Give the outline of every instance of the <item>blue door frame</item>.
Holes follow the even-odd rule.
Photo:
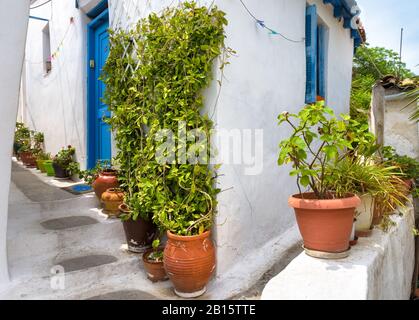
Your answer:
[[[109,49],[108,38],[109,16],[108,9],[106,9],[90,22],[87,26],[87,35],[88,39],[87,50],[87,71],[88,77],[87,82],[87,167],[91,168],[95,166],[98,160],[109,160],[111,157],[111,135],[109,126],[103,122],[103,117],[109,117],[110,113],[106,105],[101,102],[105,88],[105,85],[98,79],[101,73],[101,69],[107,57]]]

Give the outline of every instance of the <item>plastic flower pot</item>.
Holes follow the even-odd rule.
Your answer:
[[[47,160],[45,161],[44,162],[44,167],[48,176],[55,176],[55,171],[53,165],[53,161],[51,160]]]
[[[46,168],[45,170],[44,161],[46,160],[37,160],[37,166],[40,171],[44,173],[46,173]]]

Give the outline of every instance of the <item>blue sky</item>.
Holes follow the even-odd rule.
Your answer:
[[[361,18],[366,29],[368,41],[372,46],[379,46],[389,48],[399,52],[400,34],[400,29],[404,27],[404,43],[402,57],[403,61],[406,62],[408,67],[417,74],[419,74],[419,0],[356,0],[362,11]]]

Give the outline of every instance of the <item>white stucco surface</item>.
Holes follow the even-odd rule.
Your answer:
[[[294,213],[287,206],[288,196],[298,191],[294,179],[288,176],[288,168],[277,167],[278,142],[289,134],[289,130],[277,126],[277,116],[283,111],[297,112],[304,105],[305,93],[305,48],[304,41],[297,43],[289,42],[278,36],[269,35],[267,30],[259,28],[237,0],[221,0],[214,3],[225,12],[229,23],[226,29],[226,45],[237,51],[237,55],[230,58],[231,64],[225,68],[223,83],[217,105],[214,107],[219,88],[215,80],[206,92],[206,109],[213,114],[217,131],[251,129],[251,150],[255,149],[255,130],[263,130],[262,166],[252,169],[252,161],[237,163],[223,163],[217,183],[224,191],[219,195],[218,215],[215,222],[214,239],[217,249],[217,272],[216,281],[223,283],[232,291],[249,287],[259,278],[286,249],[300,239],[296,231]],[[328,28],[327,71],[327,103],[339,114],[348,111],[350,93],[353,45],[349,30],[343,28],[343,23],[333,17],[333,7],[318,0],[308,2],[317,4],[319,17]],[[292,39],[301,40],[305,38],[305,0],[267,0],[262,2],[249,0],[245,2],[253,13],[268,25]],[[151,12],[158,12],[168,5],[173,5],[173,1],[147,1],[143,3],[128,0],[120,1],[110,0],[110,21],[114,28],[132,26],[139,17],[145,17]],[[275,243],[284,245],[277,245],[275,250],[268,250]],[[213,1],[197,1],[201,4],[209,4]],[[218,72],[215,77],[220,78]]]
[[[392,219],[397,224],[387,233],[375,228],[370,238],[359,238],[358,244],[352,247],[350,256],[342,260],[323,260],[310,257],[303,252],[295,259],[280,273],[268,282],[262,294],[263,300],[347,300],[408,300],[411,292],[411,284],[414,267],[414,258],[415,250],[413,230],[414,224],[414,213],[413,206],[410,206],[400,211],[404,213],[403,217],[395,215]]]
[[[45,133],[45,151],[55,154],[63,147],[70,145],[75,146],[77,160],[81,163],[81,167],[85,168],[86,156],[86,129],[87,123],[86,112],[87,106],[86,79],[86,68],[87,24],[90,20],[83,11],[76,9],[74,1],[54,1],[31,11],[31,15],[50,20],[50,40],[51,53],[58,52],[56,58],[52,59],[52,71],[46,75],[43,62],[43,30],[48,22],[33,19],[29,21],[25,60],[24,75],[22,81],[22,92],[23,98],[20,104],[19,116],[30,128]],[[70,17],[74,17],[74,22],[70,23]]]
[[[6,286],[8,279],[6,240],[8,209],[8,199],[10,180],[12,147],[13,141],[13,136],[18,106],[19,90],[23,59],[28,19],[29,5],[29,0],[13,1],[15,0],[0,0],[0,40],[0,100],[1,110],[0,133],[0,165],[2,169],[2,173],[0,176],[0,282],[0,292]]]
[[[412,113],[413,107],[405,108],[412,100],[404,95],[399,93],[394,95],[388,94],[385,97],[384,128],[384,144],[395,148],[400,155],[407,155],[414,158],[419,159],[419,125],[417,122],[409,120]]]

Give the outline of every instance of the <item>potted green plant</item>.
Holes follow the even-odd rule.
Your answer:
[[[14,138],[13,151],[17,158],[20,159],[21,153],[22,151],[23,153],[22,147],[26,145],[26,146],[30,146],[30,130],[23,124],[25,123],[17,122],[16,125],[15,134]]]
[[[152,244],[152,248],[145,251],[143,255],[143,262],[145,270],[147,274],[148,279],[153,282],[163,281],[168,280],[168,277],[163,263],[164,251],[164,246],[160,246],[160,239],[155,239]]]
[[[52,177],[55,176],[55,172],[53,164],[53,160],[51,159],[47,160],[45,160],[43,161],[43,165],[48,176]]]
[[[94,168],[85,170],[79,172],[79,178],[84,180],[88,185],[92,186],[93,189],[98,199],[101,200],[102,198],[102,194],[107,190],[111,188],[119,188],[120,184],[118,180],[118,171],[112,166],[112,161],[104,160],[99,160]]]
[[[379,162],[377,158],[373,157],[367,158],[359,155],[356,157],[347,157],[334,166],[326,167],[326,174],[335,178],[326,181],[328,189],[335,190],[340,194],[347,194],[352,193],[358,195],[362,201],[355,211],[357,220],[356,225],[356,233],[358,237],[369,236],[371,231],[377,201],[390,207],[394,210],[398,207],[403,206],[404,202],[400,200],[405,198],[403,191],[398,187],[402,182],[398,177],[398,167],[392,166],[387,166]]]
[[[382,154],[385,164],[392,166],[397,166],[399,169],[399,173],[404,181],[407,189],[406,191],[407,195],[412,189],[414,180],[419,177],[419,161],[410,157],[405,155],[403,156],[397,154],[394,148],[388,146],[383,148]]]
[[[55,177],[60,178],[69,178],[73,173],[77,173],[77,165],[74,160],[75,152],[75,148],[70,145],[66,148],[64,148],[58,152],[58,154],[54,157],[52,165],[55,173]]]
[[[315,104],[306,106],[297,114],[283,113],[278,117],[279,125],[288,124],[292,130],[290,136],[280,142],[280,151],[278,161],[278,165],[292,164],[290,175],[296,177],[299,193],[290,197],[288,201],[289,205],[294,208],[298,226],[304,242],[304,247],[307,254],[317,257],[344,257],[349,255],[350,239],[355,213],[355,209],[361,202],[360,198],[352,193],[341,192],[329,186],[339,178],[334,175],[328,175],[325,169],[337,167],[340,162],[353,154],[354,150],[353,144],[356,138],[348,134],[348,126],[349,116],[343,115],[341,119],[337,119],[332,109],[325,107],[322,101]],[[310,187],[310,192],[303,192],[302,187]]]

